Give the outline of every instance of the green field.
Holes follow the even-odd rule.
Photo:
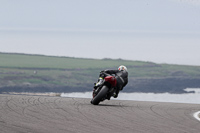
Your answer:
[[[66,87],[70,87],[81,88],[84,92],[84,88],[86,90],[92,89],[93,84],[97,79],[100,71],[106,69],[117,69],[119,65],[123,65],[127,66],[129,74],[129,81],[128,88],[134,88],[135,84],[134,85],[135,80],[144,79],[152,79],[175,78],[183,79],[187,78],[200,79],[200,66],[171,65],[169,64],[158,64],[150,62],[134,61],[118,59],[101,59],[103,60],[95,59],[89,59],[66,57],[58,57],[52,56],[34,55],[20,54],[0,53],[0,88],[12,87],[16,87],[16,86],[25,88],[27,85],[27,88],[41,87],[47,88]]]
[[[92,59],[72,58],[70,57],[60,57],[50,56],[36,55],[16,54],[10,54],[0,53],[0,65],[1,67],[18,68],[42,68],[61,69],[92,69],[105,68],[116,67],[120,65],[120,64],[124,64],[128,66],[139,66],[146,65],[150,64],[148,62],[134,61],[129,61],[118,59],[119,60],[105,59],[102,60]]]

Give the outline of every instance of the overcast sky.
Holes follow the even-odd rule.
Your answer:
[[[133,60],[152,61],[158,63],[187,64],[188,65],[200,65],[200,55],[199,51],[200,47],[200,0],[55,0],[1,0],[0,9],[0,52],[12,52],[38,54],[61,56],[65,56],[91,58],[119,58]]]

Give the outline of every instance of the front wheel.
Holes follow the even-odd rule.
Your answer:
[[[106,95],[108,91],[109,90],[107,86],[103,86],[99,93],[92,99],[91,103],[94,105],[98,105],[100,102]]]

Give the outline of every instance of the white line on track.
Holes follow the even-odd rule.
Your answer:
[[[196,112],[192,115],[196,118],[196,119],[200,121],[200,111]]]

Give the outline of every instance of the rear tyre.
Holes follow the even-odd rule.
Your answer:
[[[95,96],[91,102],[93,105],[98,105],[100,102],[106,95],[108,91],[109,90],[107,86],[103,86],[99,93]]]

